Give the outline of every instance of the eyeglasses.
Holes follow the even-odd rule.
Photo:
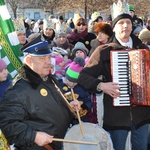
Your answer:
[[[78,23],[77,26],[82,26],[80,25],[84,26],[87,24],[85,23]]]

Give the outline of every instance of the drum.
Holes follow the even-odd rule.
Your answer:
[[[96,124],[88,123],[82,123],[83,128],[84,132],[84,138],[81,132],[79,124],[74,126],[68,130],[65,136],[65,139],[68,140],[84,141],[88,142],[99,143],[97,144],[85,144],[67,143],[66,142],[62,145],[64,146],[64,150],[113,150],[113,145],[109,134],[102,128]]]

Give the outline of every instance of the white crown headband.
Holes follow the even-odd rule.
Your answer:
[[[112,7],[111,5],[111,10],[112,20],[115,20],[113,19],[120,15],[124,13],[126,14],[130,14],[129,7],[129,6],[126,1],[127,0],[123,0],[123,2],[120,0],[118,0],[117,4],[115,3],[113,3]]]

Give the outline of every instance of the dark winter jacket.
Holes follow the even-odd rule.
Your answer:
[[[0,127],[4,133],[10,144],[14,144],[21,150],[45,150],[45,148],[37,146],[34,142],[36,133],[36,131],[42,131],[54,136],[56,138],[64,138],[67,130],[73,118],[72,114],[66,105],[66,104],[59,93],[56,89],[52,81],[53,78],[50,74],[48,77],[48,81],[43,81],[38,74],[34,72],[27,66],[23,66],[15,80],[15,84],[11,90],[7,92],[6,96],[4,97],[0,106]],[[54,142],[50,145],[56,150],[61,150],[62,146],[60,142]]]
[[[97,93],[98,93],[97,89],[97,85],[101,82],[112,82],[112,79],[110,71],[110,51],[114,49],[115,50],[121,50],[126,49],[126,48],[120,45],[116,38],[112,38],[112,43],[103,46],[99,46],[94,52],[91,56],[90,60],[88,62],[85,67],[80,73],[79,80],[78,82],[87,89],[92,92]],[[130,125],[132,120],[136,127],[138,127],[142,126],[142,125],[150,122],[150,107],[146,106],[137,106],[131,107],[133,106],[121,107],[115,107],[113,106],[112,97],[106,94],[104,94],[104,127],[106,130],[117,129],[130,129]],[[133,49],[142,49],[147,48],[138,38],[133,35],[130,36],[133,40]],[[105,81],[101,81],[97,76],[101,75],[105,77]]]

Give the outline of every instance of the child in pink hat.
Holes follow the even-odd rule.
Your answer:
[[[66,63],[63,56],[55,54],[52,54],[52,58],[56,59],[55,60],[55,64],[56,62],[55,67],[55,73],[54,73],[56,77],[56,79],[61,79],[65,74],[65,65]]]
[[[83,58],[79,57],[75,57],[74,59],[68,67],[65,72],[65,77],[64,77],[60,80],[58,80],[59,83],[63,93],[66,97],[67,100],[73,100],[73,99],[72,95],[70,98],[71,92],[71,87],[74,91],[75,95],[79,96],[78,97],[77,99],[81,102],[81,110],[79,111],[81,118],[82,121],[86,122],[86,117],[88,112],[89,113],[91,111],[92,105],[91,97],[90,93],[88,93],[86,89],[80,86],[80,84],[78,82],[78,78],[81,71],[84,67],[85,63],[85,60]],[[77,124],[78,122],[76,118],[73,122],[73,124]]]
[[[0,98],[2,98],[3,97],[6,90],[11,84],[11,81],[8,77],[7,65],[6,64],[3,59],[0,59]]]

